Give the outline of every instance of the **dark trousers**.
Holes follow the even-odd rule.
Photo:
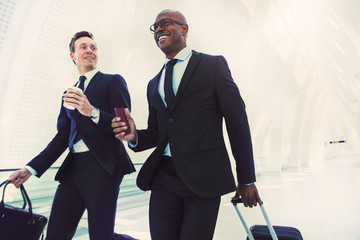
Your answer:
[[[212,198],[202,198],[195,195],[188,188],[181,180],[177,174],[172,164],[172,159],[167,157],[163,157],[162,162],[159,167],[155,176],[151,193],[149,214],[150,220],[150,228],[152,240],[212,240],[215,228],[220,202],[220,197]]]
[[[86,208],[87,209],[89,234],[91,240],[102,240],[123,239],[114,233],[114,227],[116,211],[116,206],[119,190],[119,186],[123,177],[115,178],[111,177],[99,164],[89,152],[85,153],[73,154],[71,163],[65,168],[65,178],[61,180],[56,192],[53,203],[47,231],[47,240],[71,240],[75,232],[78,224]]]

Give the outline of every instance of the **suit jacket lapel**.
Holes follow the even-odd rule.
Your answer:
[[[167,109],[158,91],[159,84],[162,71],[163,71],[164,65],[163,67],[157,75],[150,81],[149,91],[149,96],[153,102],[153,105],[161,108],[161,110],[166,111],[167,111]]]
[[[202,54],[198,52],[194,51],[193,52],[193,53],[186,68],[180,83],[173,108],[175,108],[176,104],[179,100],[185,89],[187,84],[189,81],[201,58]],[[152,87],[151,85],[149,89],[150,91],[150,96],[153,101],[155,106],[160,106],[163,111],[168,111],[158,91],[158,87],[160,79],[160,77],[164,67],[160,70],[160,71],[151,81]]]
[[[176,95],[174,106],[174,109],[185,89],[187,84],[191,78],[191,77],[199,62],[202,56],[202,54],[198,52],[194,51],[189,61],[182,78]]]
[[[104,74],[99,71],[93,76],[93,77],[87,87],[84,94],[87,96],[90,96],[95,87],[100,80],[103,75]]]

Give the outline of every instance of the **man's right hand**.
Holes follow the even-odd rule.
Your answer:
[[[120,117],[116,117],[112,120],[112,124],[111,125],[115,134],[115,138],[122,140],[135,142],[136,140],[136,128],[134,120],[132,119],[129,111],[127,107],[125,110],[125,115],[129,123],[130,129],[130,133],[126,135],[125,136],[126,125],[125,123],[121,121]]]
[[[19,188],[21,184],[25,183],[30,177],[32,175],[29,171],[29,170],[24,167],[24,168],[21,169],[16,171],[9,176],[8,181],[12,183],[17,187],[15,188]]]

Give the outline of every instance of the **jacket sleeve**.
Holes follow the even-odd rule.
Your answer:
[[[115,116],[115,112],[114,108],[119,107],[128,108],[131,112],[131,104],[130,95],[124,78],[119,75],[113,75],[113,77],[109,83],[107,91],[108,91],[108,96],[110,105],[110,109],[108,110],[103,109],[99,108],[100,112],[100,118],[98,123],[98,127],[104,131],[109,134],[114,135],[111,125],[112,120]]]
[[[57,133],[55,136],[45,148],[42,152],[41,152],[26,165],[31,166],[37,173],[36,177],[41,177],[44,172],[58,159],[67,148],[69,139],[70,131],[70,121],[67,116],[65,108],[61,104],[61,108],[57,123]]]
[[[149,112],[148,119],[148,125],[147,129],[141,130],[137,130],[137,143],[135,147],[129,146],[133,151],[138,152],[146,150],[152,148],[156,147],[158,143],[158,135],[159,137],[158,128],[158,122],[157,117],[156,110],[151,107],[151,100],[149,96],[149,91],[151,88],[151,81],[148,85],[147,91],[148,107]]]
[[[230,70],[224,57],[219,56],[216,68],[216,95],[220,108],[225,119],[227,132],[229,137],[232,152],[236,162],[237,181],[242,184],[256,182],[255,174],[252,144],[250,130],[247,115],[245,109],[245,104],[241,96],[238,88],[232,78]]]

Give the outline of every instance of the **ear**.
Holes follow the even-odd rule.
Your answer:
[[[181,24],[181,30],[183,35],[186,36],[188,32],[189,27],[188,26],[187,24],[183,24],[182,26]]]
[[[76,58],[74,53],[72,52],[70,52],[70,57],[75,63]]]

